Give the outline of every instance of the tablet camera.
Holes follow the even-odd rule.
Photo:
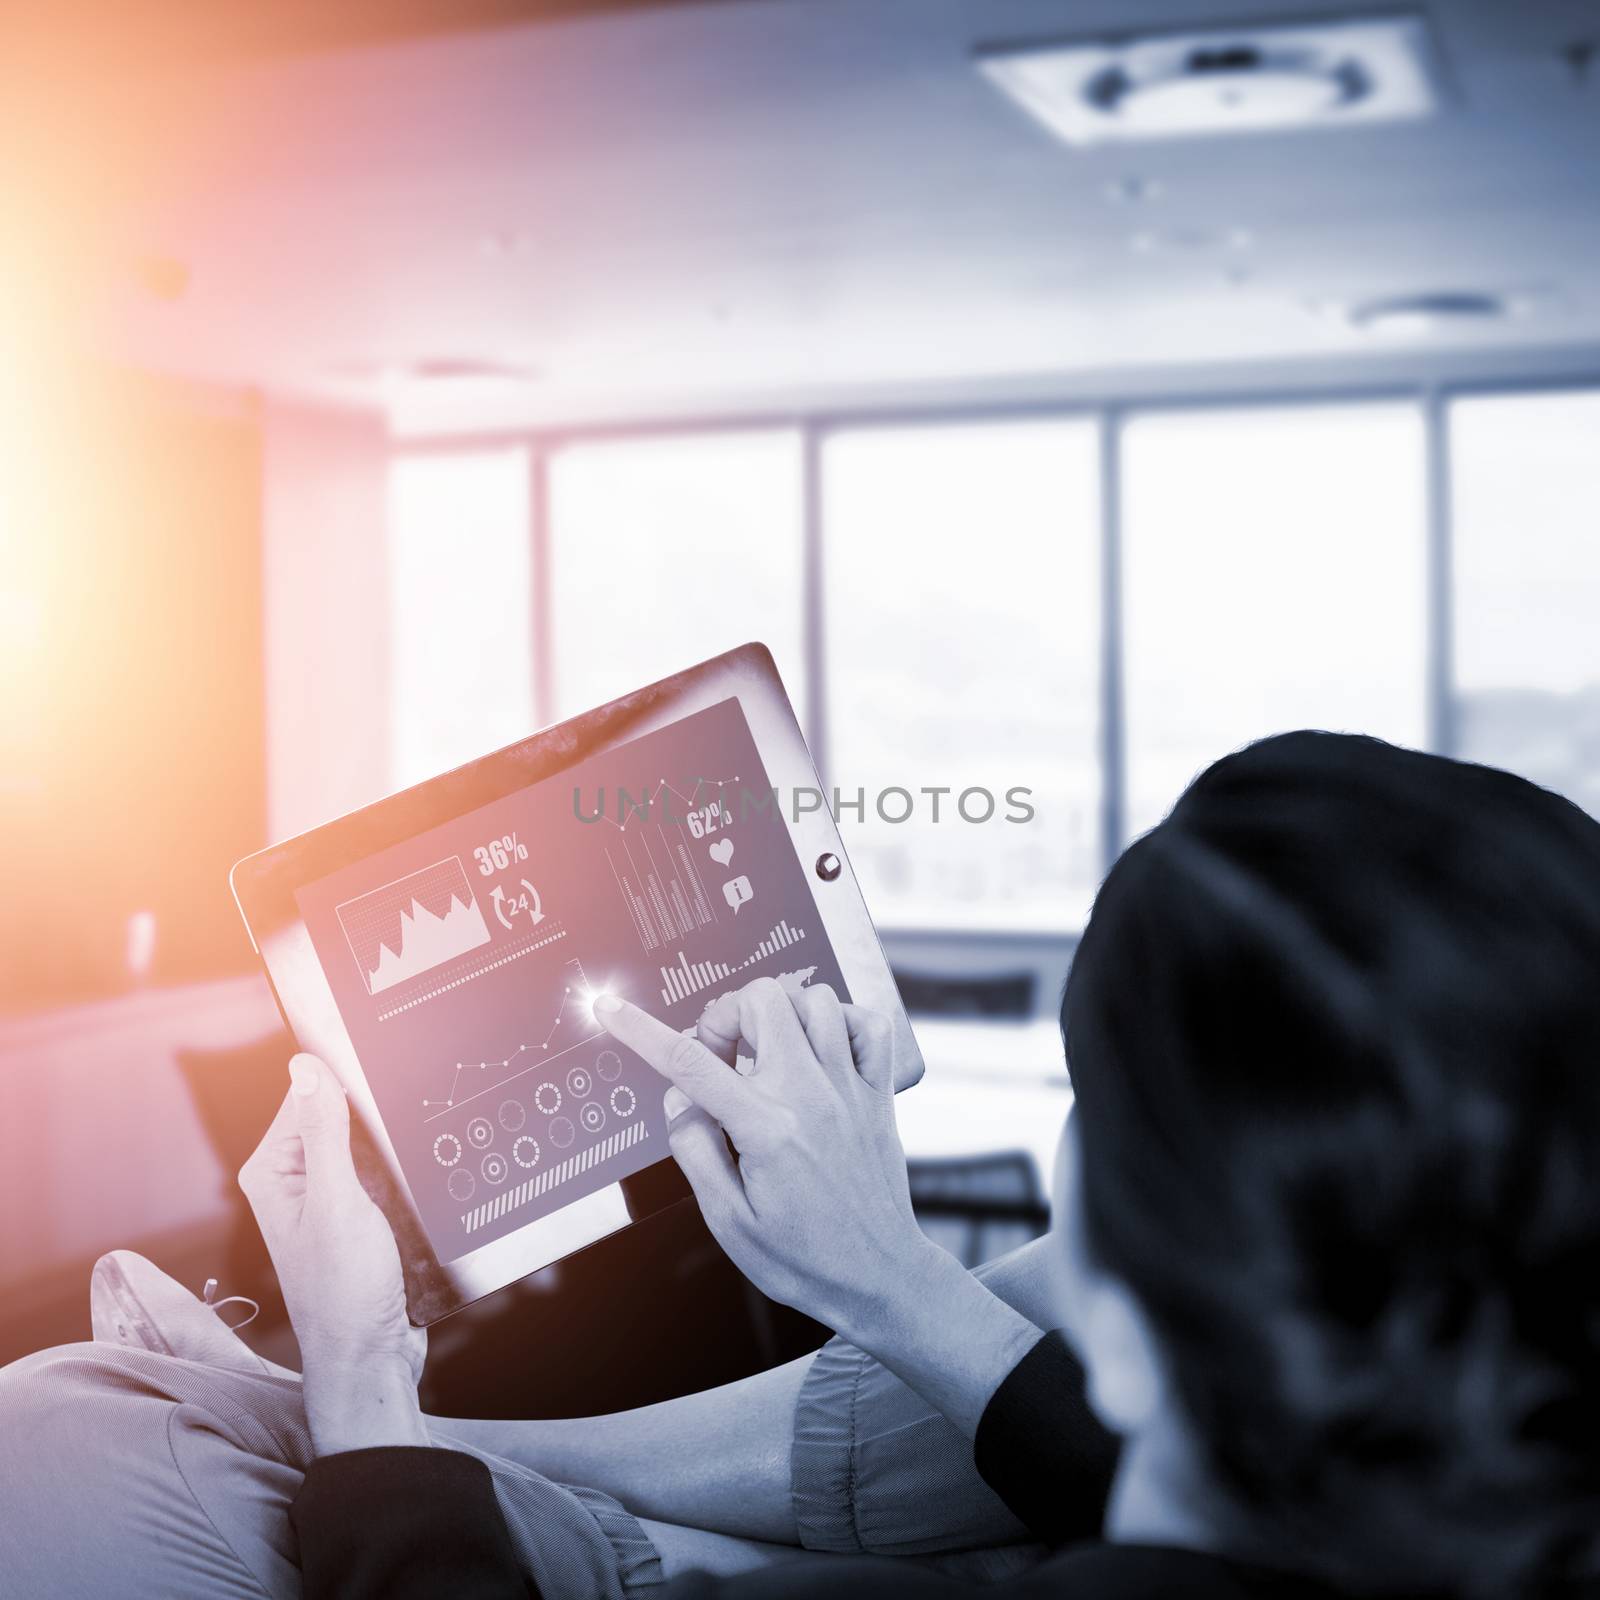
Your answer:
[[[551,1122],[549,1128],[549,1137],[552,1144],[559,1148],[567,1148],[573,1144],[576,1134],[574,1124],[566,1116],[557,1116]]]

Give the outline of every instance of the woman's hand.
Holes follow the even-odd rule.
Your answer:
[[[887,1018],[839,1002],[827,986],[808,988],[792,997],[773,979],[759,979],[709,1005],[694,1036],[680,1033],[616,997],[602,996],[594,1014],[615,1037],[643,1056],[677,1088],[666,1093],[670,1143],[712,1230],[745,1275],[772,1298],[795,1306],[839,1329],[859,1322],[887,1285],[902,1276],[929,1244],[912,1215],[905,1164],[892,1113],[892,1040]],[[748,1077],[729,1070],[741,1040],[756,1064]]]
[[[1039,1330],[991,1294],[921,1232],[911,1211],[905,1160],[893,1118],[892,1032],[887,1017],[839,1002],[827,986],[809,987],[792,996],[772,979],[760,979],[708,1006],[693,1036],[675,1030],[614,995],[597,998],[593,1012],[606,1029],[672,1082],[665,1097],[672,1151],[695,1192],[708,1225],[735,1263],[763,1292],[822,1321],[890,1367],[954,1422],[972,1432],[992,1391],[1039,1337]],[[747,1076],[731,1070],[741,1042],[756,1064]]]
[[[351,1155],[348,1105],[341,1087],[320,1060],[301,1053],[290,1062],[291,1089],[270,1128],[239,1174],[240,1185],[252,1208],[274,1264],[301,1353],[308,1423],[318,1455],[378,1445],[428,1443],[415,1391],[426,1351],[426,1334],[408,1324],[400,1258],[390,1227],[359,1181]]]

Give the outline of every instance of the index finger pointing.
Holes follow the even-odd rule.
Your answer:
[[[594,1016],[613,1037],[631,1049],[722,1124],[738,1145],[742,1127],[748,1133],[750,1118],[755,1109],[748,1084],[694,1037],[683,1034],[619,997],[603,994],[593,1003]]]

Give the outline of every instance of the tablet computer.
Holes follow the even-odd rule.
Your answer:
[[[337,1074],[349,1097],[358,1169],[396,1231],[413,1322],[422,1326],[689,1195],[666,1144],[662,1078],[598,1027],[589,1005],[594,994],[613,990],[685,1030],[713,997],[765,974],[794,989],[819,982],[894,1019],[897,1089],[921,1077],[921,1057],[800,730],[768,650],[751,643],[239,862],[231,872],[234,893],[290,1031]]]

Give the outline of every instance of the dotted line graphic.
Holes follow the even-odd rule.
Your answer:
[[[566,1020],[574,992],[573,984],[569,983],[564,987],[555,1015],[543,1041],[537,1046],[527,1042],[520,1043],[507,1057],[493,1061],[481,1060],[475,1064],[481,1072],[492,1068],[499,1070],[509,1067],[523,1055],[534,1050],[547,1051],[550,1041]],[[474,1063],[457,1061],[454,1068],[455,1073],[449,1093],[443,1100],[426,1098],[421,1102],[424,1109],[441,1106],[446,1110],[454,1108],[462,1074],[472,1067]],[[567,964],[568,968],[576,969],[576,980],[581,990],[587,988],[587,979],[580,959],[572,957]],[[514,1133],[517,1129],[505,1122],[507,1107],[501,1106],[501,1123]],[[463,1103],[480,1097],[487,1089],[465,1097]],[[582,1075],[579,1069],[569,1076],[569,1084]],[[553,1060],[569,1051],[572,1046],[547,1059]],[[521,1071],[511,1077],[522,1076]],[[522,1126],[519,1119],[517,1127]]]
[[[709,780],[702,778],[697,780],[694,790],[687,795],[663,778],[653,790],[636,806],[630,801],[629,814],[619,822],[601,811],[597,816],[579,819],[589,822],[604,821],[609,823],[621,833],[625,833],[629,823],[638,816],[648,821],[651,808],[664,792],[670,792],[687,806],[699,809],[710,803],[706,797],[708,788],[714,792],[710,797],[720,805],[722,789],[740,782],[739,776],[735,775],[730,779]],[[680,824],[684,819],[668,815],[664,820]]]
[[[479,967],[450,982],[443,984],[399,1005],[378,1014],[379,1022],[387,1020],[483,975],[566,937],[566,930],[562,928],[495,961]]]

